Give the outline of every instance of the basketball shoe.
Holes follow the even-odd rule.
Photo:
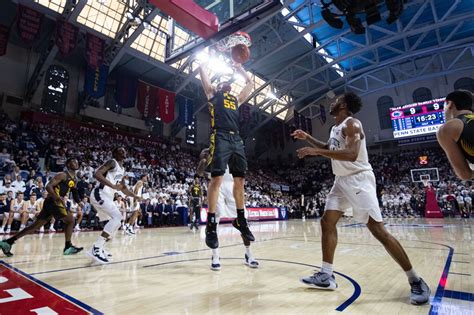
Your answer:
[[[221,268],[219,257],[216,257],[215,259],[214,255],[211,259],[211,267],[210,269],[214,271],[218,271],[222,269]]]
[[[417,305],[421,305],[426,303],[429,301],[430,293],[431,293],[430,289],[426,283],[421,277],[418,282],[414,282],[410,283],[411,288],[410,301],[412,304]]]
[[[250,230],[248,226],[247,220],[244,218],[243,220],[239,220],[237,217],[236,219],[234,219],[232,223],[233,227],[240,231],[243,236],[244,237],[249,241],[255,241],[255,238]]]
[[[205,232],[206,234],[206,240],[205,238],[206,244],[207,246],[212,249],[218,248],[219,246],[218,238],[216,228],[217,230],[217,223],[212,223],[208,222]]]
[[[253,269],[259,268],[259,262],[252,257],[249,257],[246,253],[245,256],[245,265],[246,265],[251,268],[255,268]]]
[[[302,278],[300,281],[305,284],[311,287],[320,289],[329,290],[335,290],[337,287],[337,283],[336,283],[334,275],[330,275],[326,273],[321,272],[317,272],[312,275],[313,276]]]
[[[72,245],[67,248],[64,249],[63,254],[66,255],[71,255],[76,254],[83,250],[83,247],[76,247],[73,245]]]

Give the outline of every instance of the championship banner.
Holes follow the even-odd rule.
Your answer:
[[[65,56],[72,52],[75,48],[77,43],[77,39],[79,31],[78,27],[74,26],[73,24],[69,23],[62,19],[58,19],[56,25],[56,32],[55,41],[60,53]]]
[[[107,78],[109,69],[109,67],[105,65],[102,65],[98,67],[93,67],[88,65],[86,68],[86,73],[85,77],[84,88],[87,94],[93,98],[99,98],[104,96],[106,91]]]
[[[155,118],[158,114],[158,94],[159,88],[155,86],[146,83],[142,81],[138,81],[137,104],[137,110],[142,113],[144,118]]]
[[[0,25],[0,56],[2,56],[6,54],[9,36],[9,32],[10,30],[8,26],[1,24]]]
[[[179,124],[182,126],[186,126],[191,125],[193,121],[194,103],[192,99],[185,97],[181,95],[177,95],[179,96],[176,96],[176,103],[178,104],[179,112]]]
[[[294,114],[294,124],[296,129],[301,129],[300,115],[299,114],[295,109]]]
[[[18,6],[17,27],[18,32],[23,41],[30,44],[36,40],[38,36],[41,26],[43,18],[43,14],[34,10],[23,5],[19,4]]]
[[[175,98],[176,94],[173,92],[163,89],[159,88],[158,96],[159,110],[161,120],[165,123],[171,123],[174,119],[175,117],[174,112]]]
[[[326,113],[325,108],[321,103],[320,108],[320,115],[319,117],[322,124],[323,125],[325,124],[326,120]]]
[[[86,53],[85,51],[87,63],[91,66],[96,67],[101,65],[104,61],[104,53],[105,41],[100,38],[96,36],[89,33],[87,33],[86,46]]]
[[[135,102],[137,94],[137,90],[138,80],[134,77],[128,75],[124,73],[117,75],[116,89],[115,92],[115,99],[120,108],[132,108],[135,106]]]

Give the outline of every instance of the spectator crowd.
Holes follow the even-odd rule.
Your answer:
[[[14,122],[2,113],[0,120],[0,209],[4,228],[7,215],[12,209],[12,202],[19,196],[32,206],[18,206],[19,214],[15,220],[22,225],[37,215],[38,207],[46,196],[45,185],[55,173],[63,170],[67,157],[76,156],[80,162],[78,191],[84,206],[80,207],[71,200],[67,201],[68,206],[78,219],[77,230],[99,226],[93,209],[87,199],[95,185],[94,170],[111,157],[111,149],[118,144],[112,134],[98,136],[96,132],[73,129],[61,124],[31,124],[25,121]],[[145,226],[177,225],[186,222],[190,186],[197,179],[205,190],[208,180],[197,178],[195,173],[199,152],[182,149],[179,143],[159,138],[154,144],[145,146],[133,140],[127,139],[120,143],[129,152],[125,164],[127,171],[127,183],[131,188],[142,174],[146,174],[148,179],[144,187],[139,224]],[[380,203],[384,217],[406,218],[424,216],[424,185],[412,181],[410,170],[429,167],[438,168],[439,180],[431,183],[436,189],[438,202],[445,215],[468,217],[472,211],[473,185],[472,181],[462,182],[456,179],[443,153],[438,149],[421,150],[403,150],[387,154],[371,154],[370,159],[376,176]],[[334,179],[328,159],[299,160],[293,163],[257,162],[250,163],[246,186],[246,207],[287,207],[291,217],[317,217],[322,215],[326,196],[329,192]],[[133,201],[117,194],[116,201],[125,221],[132,211]],[[427,165],[420,165],[419,155],[428,156]]]

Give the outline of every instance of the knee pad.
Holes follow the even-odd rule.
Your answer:
[[[104,227],[103,231],[110,235],[111,236],[113,236],[117,230],[118,230],[121,225],[121,217],[120,213],[116,213],[118,214],[114,214],[108,222]]]

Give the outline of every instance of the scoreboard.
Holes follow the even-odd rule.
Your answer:
[[[435,133],[445,121],[444,108],[445,98],[440,98],[418,103],[414,103],[394,108],[390,108],[390,113],[393,129],[394,138],[400,138]]]

